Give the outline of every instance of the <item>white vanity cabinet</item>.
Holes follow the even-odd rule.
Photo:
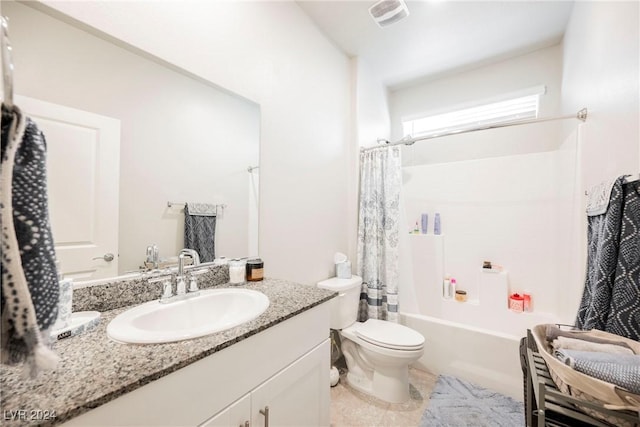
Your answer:
[[[269,406],[269,426],[329,426],[330,379],[329,303],[325,302],[214,353],[65,422],[65,426],[225,426],[237,427],[249,421],[251,427],[264,426],[266,419],[259,411]],[[158,354],[171,349],[158,346]]]
[[[247,394],[201,425],[201,427],[227,427],[231,426],[248,427],[250,426],[249,420],[251,413],[251,394]]]
[[[330,349],[329,340],[325,340],[322,344],[259,386],[254,390],[237,401],[201,425],[201,427],[243,426],[319,426],[328,425],[329,395],[321,390],[329,391],[329,370],[328,357]]]

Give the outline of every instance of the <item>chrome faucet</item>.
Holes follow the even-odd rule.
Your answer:
[[[146,252],[147,262],[152,263],[154,271],[155,270],[157,270],[159,266],[159,250],[157,245],[153,243],[153,245],[147,247]]]
[[[186,255],[192,258],[193,266],[197,266],[201,263],[197,251],[190,249],[182,249],[179,254],[178,259],[177,287],[176,294],[178,295],[182,295],[186,294],[186,287],[184,269],[184,259]],[[198,290],[197,283],[195,277],[192,275],[190,279],[189,292],[197,292]]]
[[[169,270],[164,274],[155,274],[149,279],[149,283],[162,282],[163,292],[159,303],[168,303],[178,301],[190,296],[194,296],[198,295],[199,291],[196,280],[196,274],[192,272],[190,275],[190,282],[188,292],[187,292],[184,260],[187,256],[192,258],[194,267],[200,264],[198,253],[192,249],[182,249],[178,256],[178,269],[176,277],[176,291],[174,295],[171,280],[172,276]]]

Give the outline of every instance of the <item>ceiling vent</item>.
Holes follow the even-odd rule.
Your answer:
[[[408,8],[403,0],[381,0],[369,8],[369,12],[378,26],[385,27],[390,25],[408,16],[409,12]]]

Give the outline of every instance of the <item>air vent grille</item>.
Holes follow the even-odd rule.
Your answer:
[[[409,12],[408,8],[403,0],[381,0],[369,8],[369,12],[379,27],[384,27],[396,22],[408,16]]]

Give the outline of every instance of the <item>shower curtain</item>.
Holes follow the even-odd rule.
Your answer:
[[[401,187],[401,152],[399,147],[389,147],[361,152],[360,163],[361,172],[360,179],[360,194],[357,256],[358,260],[358,273],[363,279],[358,318],[360,322],[370,318],[398,322],[398,246],[400,195]]]
[[[603,209],[590,214],[588,228],[588,250],[587,273],[584,291],[575,325],[582,329],[597,329],[640,341],[640,186],[637,181],[625,184],[625,178],[620,176],[612,186],[610,196],[604,200]]]

